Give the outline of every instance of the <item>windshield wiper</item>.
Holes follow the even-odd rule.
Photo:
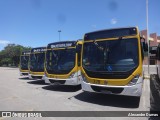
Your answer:
[[[109,56],[110,50],[108,45],[107,45],[104,50],[104,69],[106,69],[109,71],[112,71],[110,64],[108,67],[107,64],[109,61]],[[107,67],[108,68],[106,68],[106,67]]]
[[[60,62],[61,63],[64,57],[65,60],[65,58],[67,53],[68,47],[66,47],[65,50],[60,52],[59,58],[57,62],[57,64],[58,66]]]
[[[101,51],[103,51],[104,57],[104,68],[105,70],[109,59],[109,53],[110,51],[108,45],[104,48],[105,47],[101,46],[94,40],[94,42],[93,42],[96,47]],[[110,71],[112,70],[110,69],[109,70],[107,66],[107,70]],[[109,67],[110,68],[110,65]]]
[[[59,53],[56,54],[52,48],[52,54],[55,59],[54,58],[55,64],[51,65],[53,66],[56,66],[58,64],[59,56],[57,54]]]
[[[93,44],[94,42],[94,44],[99,50],[104,51],[104,48],[101,46],[94,40]]]

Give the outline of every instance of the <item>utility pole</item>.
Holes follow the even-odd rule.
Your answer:
[[[149,65],[150,67],[149,63],[150,65],[150,57],[149,50],[150,46],[149,35],[148,22],[148,0],[146,0],[146,23],[147,31],[147,35],[148,49],[148,76],[150,76],[150,70]]]

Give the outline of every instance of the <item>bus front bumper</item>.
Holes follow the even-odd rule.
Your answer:
[[[44,77],[45,79],[45,83],[47,83],[53,85],[71,85],[75,86],[76,85],[80,85],[81,82],[80,81],[78,78],[79,77],[76,77],[68,79],[62,79],[52,78]]]
[[[29,79],[42,79],[43,77],[43,75],[37,75],[29,74],[28,77],[29,75]]]
[[[95,84],[87,83],[83,81],[82,82],[82,89],[83,91],[94,92],[108,94],[122,95],[127,96],[131,96],[140,97],[142,92],[142,82],[131,86],[115,86],[103,85]]]
[[[29,75],[28,72],[20,72],[20,76],[25,76]]]

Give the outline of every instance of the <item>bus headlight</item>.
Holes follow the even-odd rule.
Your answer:
[[[73,78],[75,74],[75,72],[73,72],[69,77],[69,78]]]
[[[88,82],[85,76],[83,75],[85,74],[81,74],[82,78],[82,80],[87,83],[88,83]]]
[[[47,73],[48,72],[44,71],[44,76],[47,77]]]
[[[139,78],[139,75],[135,76],[129,83],[128,86],[131,86],[136,84]]]

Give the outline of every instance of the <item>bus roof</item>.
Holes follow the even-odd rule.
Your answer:
[[[126,27],[124,28],[117,28],[107,29],[101,30],[90,32],[85,34],[84,39],[84,40],[88,40],[101,39],[107,38],[120,37],[126,36],[135,35],[138,33],[137,28],[138,27]]]

